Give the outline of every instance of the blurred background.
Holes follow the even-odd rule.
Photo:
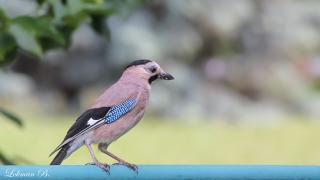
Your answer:
[[[47,156],[62,140],[67,130],[79,114],[86,109],[103,90],[118,79],[124,67],[135,59],[148,59],[155,60],[176,78],[173,82],[154,82],[150,103],[145,117],[137,126],[109,147],[110,151],[131,162],[141,164],[200,164],[204,163],[217,164],[319,164],[320,158],[319,130],[320,102],[320,2],[315,0],[300,1],[296,0],[204,0],[200,1],[184,0],[117,1],[89,0],[76,1],[70,0],[43,1],[23,0],[0,0],[0,29],[2,34],[0,38],[0,99],[0,159],[1,163],[34,164],[47,164],[52,160]],[[91,161],[89,154],[84,147],[65,160],[65,164],[83,164]],[[98,152],[100,161],[114,162]]]

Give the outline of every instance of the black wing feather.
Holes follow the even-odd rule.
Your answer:
[[[110,109],[112,107],[102,107],[100,108],[95,108],[89,109],[80,115],[76,120],[76,121],[71,127],[68,131],[64,139],[60,145],[50,154],[50,156],[63,147],[69,143],[70,142],[66,142],[69,141],[71,142],[73,140],[68,140],[68,139],[73,137],[77,135],[77,134],[90,128],[90,124],[89,126],[87,123],[90,118],[92,118],[96,120],[103,118],[107,113]]]
[[[90,126],[87,123],[90,118],[97,119],[95,120],[103,118],[107,113],[109,111],[110,107],[100,107],[102,108],[97,108],[89,109],[83,113],[82,113],[80,117],[78,117],[76,121],[71,127],[68,131],[67,134],[64,139],[65,140],[71,137],[72,137],[83,130]]]

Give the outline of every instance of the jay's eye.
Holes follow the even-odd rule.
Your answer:
[[[149,69],[151,73],[155,73],[157,69],[156,67],[152,67]]]

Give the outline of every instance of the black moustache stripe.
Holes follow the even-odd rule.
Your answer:
[[[149,83],[150,84],[157,79],[158,79],[158,75],[154,75],[150,77],[148,81]]]

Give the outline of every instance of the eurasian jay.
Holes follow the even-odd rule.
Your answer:
[[[98,144],[98,149],[118,162],[117,164],[124,165],[134,170],[137,170],[137,166],[121,159],[110,152],[107,149],[110,144],[128,131],[138,123],[144,114],[149,98],[151,87],[151,83],[157,79],[170,80],[174,79],[174,77],[168,73],[165,72],[156,62],[148,60],[135,60],[125,68],[119,80],[105,91],[94,103],[90,108],[80,115],[68,131],[62,143],[52,152],[50,156],[59,150],[59,151],[51,163],[51,165],[59,165],[65,159],[84,144],[88,149],[94,164],[109,173],[109,165],[98,161],[91,147],[91,144]]]

